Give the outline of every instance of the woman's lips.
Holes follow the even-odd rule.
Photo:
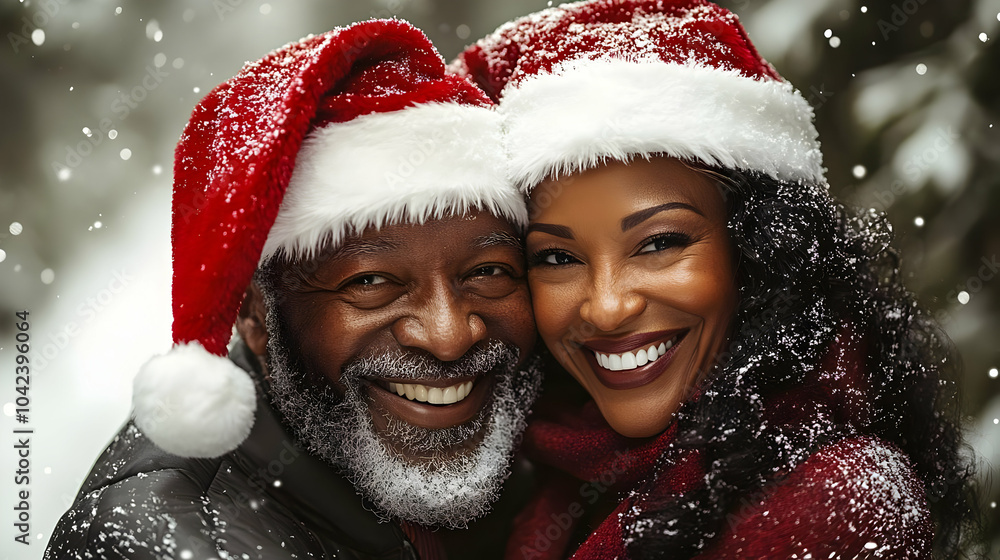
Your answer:
[[[647,384],[658,378],[668,367],[676,353],[676,349],[689,331],[685,330],[674,330],[639,334],[616,340],[592,340],[583,345],[582,350],[600,382],[608,388],[620,390],[636,388]]]
[[[606,338],[595,338],[584,341],[582,346],[598,352],[607,353],[618,353],[637,350],[655,344],[663,343],[685,333],[687,329],[673,329],[635,334],[626,337],[610,339]]]
[[[490,374],[474,378],[419,380],[385,379],[368,379],[368,395],[375,406],[409,424],[429,429],[449,428],[472,420],[485,404],[491,393],[495,375]],[[460,384],[468,388],[466,396],[457,400]],[[444,402],[453,398],[457,401],[446,404],[432,404],[433,400]],[[400,385],[406,385],[403,389],[403,395],[399,396]],[[408,398],[408,394],[412,394],[414,398]]]

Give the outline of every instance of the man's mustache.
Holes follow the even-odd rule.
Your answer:
[[[446,379],[485,375],[501,365],[512,366],[518,362],[519,351],[516,346],[495,340],[489,340],[475,346],[460,359],[446,363],[429,355],[407,352],[399,349],[357,359],[344,366],[340,378],[345,381],[364,378],[425,379]]]

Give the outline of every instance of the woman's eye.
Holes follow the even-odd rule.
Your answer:
[[[536,253],[532,259],[532,262],[537,265],[545,265],[556,266],[572,264],[578,261],[568,253],[561,251],[550,250]]]
[[[690,244],[690,239],[687,235],[681,234],[667,234],[657,236],[651,239],[639,249],[639,253],[648,253],[664,251],[670,249],[680,247],[684,247]]]

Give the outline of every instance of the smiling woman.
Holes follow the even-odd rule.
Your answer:
[[[675,159],[657,158],[629,163],[613,162],[577,174],[569,187],[558,181],[544,181],[533,193],[532,201],[548,199],[558,192],[558,202],[544,207],[535,202],[529,206],[532,219],[526,240],[531,269],[529,279],[542,338],[558,360],[589,391],[607,421],[617,432],[630,437],[649,437],[662,432],[700,379],[710,370],[724,345],[737,300],[725,205],[719,190],[707,177]]]
[[[554,399],[540,408],[524,439],[528,456],[551,469],[508,543],[507,558],[906,558],[955,557],[975,527],[971,467],[962,454],[958,410],[948,391],[956,360],[949,341],[901,284],[886,219],[873,212],[856,214],[830,198],[810,105],[757,52],[734,14],[704,0],[588,0],[540,12],[509,23],[467,49],[452,67],[475,80],[500,103],[513,179],[529,197],[528,274],[538,330],[553,357],[593,398],[586,405]]]

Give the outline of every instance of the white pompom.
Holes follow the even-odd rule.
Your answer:
[[[217,457],[235,449],[246,439],[254,422],[256,403],[255,384],[247,373],[227,358],[210,354],[197,341],[187,344],[174,346],[167,354],[153,358],[143,365],[133,382],[133,412],[136,426],[154,443],[163,450],[179,456],[206,458]]]

